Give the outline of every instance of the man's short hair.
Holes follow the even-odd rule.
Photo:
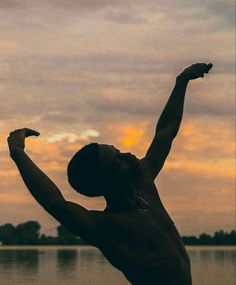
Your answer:
[[[78,192],[84,195],[91,197],[101,196],[102,195],[100,171],[99,170],[99,145],[96,143],[92,143],[85,146],[76,153],[69,162],[67,170],[68,180],[71,186]]]

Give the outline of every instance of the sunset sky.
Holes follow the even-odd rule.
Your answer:
[[[182,235],[198,234],[204,232],[212,233],[218,229],[232,230],[235,224],[234,207],[235,203],[234,180],[234,112],[234,0],[228,0],[154,0],[125,0],[90,0],[44,0],[40,1],[20,0],[0,0],[0,94],[1,102],[0,125],[0,225],[9,222],[16,224],[28,220],[38,220],[48,235],[57,224],[34,200],[24,185],[14,164],[9,157],[6,140],[9,132],[17,128],[28,127],[41,132],[40,137],[28,139],[26,150],[37,165],[51,177],[61,190],[64,196],[90,209],[103,209],[105,204],[102,198],[87,198],[76,193],[67,183],[66,168],[71,156],[84,145],[95,141],[114,145],[123,151],[130,151],[141,158],[145,153],[153,137],[156,123],[175,83],[176,76],[187,66],[197,62],[212,62],[214,66],[210,74],[204,78],[191,82],[187,91],[184,116],[179,134],[174,142],[172,150],[162,171],[156,179],[156,184],[162,200]]]

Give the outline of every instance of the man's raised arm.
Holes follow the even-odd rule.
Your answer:
[[[163,166],[171,148],[172,142],[177,134],[182,120],[184,106],[184,102],[186,90],[189,80],[195,79],[200,77],[204,77],[204,73],[208,73],[208,71],[212,68],[212,64],[199,63],[191,66],[187,68],[177,77],[175,86],[163,111],[158,121],[154,138],[146,154],[145,159],[147,160],[153,179],[155,178]]]
[[[25,143],[25,138],[29,136],[38,136],[39,133],[30,129],[25,128],[11,132],[8,138],[8,143],[11,157],[15,162],[24,181],[27,187],[33,196],[42,206],[42,207],[73,233],[93,243],[92,239],[95,234],[95,229],[99,224],[96,217],[89,211],[77,204],[65,200],[60,191],[51,179],[39,169],[24,151]]]

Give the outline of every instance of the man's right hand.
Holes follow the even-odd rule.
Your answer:
[[[9,137],[7,138],[10,154],[12,158],[16,152],[20,150],[24,150],[25,146],[25,138],[31,136],[39,136],[40,133],[31,129],[25,128],[21,128],[23,129],[18,129],[10,133]]]
[[[178,77],[187,80],[191,80],[196,79],[200,77],[204,77],[204,73],[208,73],[209,71],[213,66],[213,64],[211,63],[208,64],[204,63],[196,63],[198,64],[194,64],[189,67],[185,69],[184,70]]]

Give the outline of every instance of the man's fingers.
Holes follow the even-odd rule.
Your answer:
[[[207,66],[207,74],[213,66],[212,62],[211,64],[210,62]]]
[[[204,65],[204,70],[205,68],[204,72],[201,77],[204,77],[204,73],[207,73],[205,74],[209,73],[210,69],[214,66],[213,65],[212,63],[207,64],[203,63],[201,64]]]
[[[25,128],[25,137],[34,136],[39,136],[40,134],[40,133],[34,130],[27,128]]]
[[[206,64],[208,63],[196,63],[184,69],[184,71],[180,74],[184,77],[189,80],[197,79],[197,78],[201,77],[203,78],[205,73],[206,75],[214,65],[212,63]]]
[[[207,64],[204,63],[205,69],[204,73],[208,73],[209,71],[213,66],[211,63]]]
[[[27,128],[23,128],[21,129],[17,129],[14,131],[10,132],[10,136],[20,134],[18,133],[24,134],[25,137],[34,136],[39,136],[40,134],[40,133],[34,130]]]

